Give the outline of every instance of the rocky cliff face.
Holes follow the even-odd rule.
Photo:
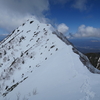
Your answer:
[[[92,65],[98,69],[100,70],[100,53],[87,53],[86,55],[89,59]]]

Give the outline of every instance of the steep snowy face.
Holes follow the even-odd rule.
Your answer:
[[[88,85],[93,82],[91,80],[94,76],[86,69],[88,68],[91,72],[95,72],[100,73],[100,71],[96,70],[89,62],[87,58],[81,53],[74,48],[62,34],[57,32],[53,28],[50,24],[44,24],[35,19],[29,19],[31,20],[27,20],[27,22],[22,24],[20,27],[15,30],[6,38],[1,42],[0,43],[0,97],[1,95],[0,100],[3,100],[7,98],[12,98],[9,100],[17,100],[19,99],[21,93],[22,98],[27,94],[29,94],[28,96],[29,100],[33,100],[32,94],[35,95],[37,94],[37,89],[39,89],[38,91],[40,94],[36,98],[34,97],[35,100],[44,100],[46,97],[46,100],[66,100],[67,97],[71,99],[68,100],[72,100],[71,97],[72,99],[71,93],[75,98],[75,95],[77,95],[75,100],[78,100],[80,97],[80,100],[85,100],[81,98],[83,95],[86,100],[89,100],[85,98],[95,98],[94,97],[94,92],[98,92],[99,91],[95,89],[93,93]],[[93,88],[99,84],[99,80],[97,83],[93,84],[90,85],[94,87]],[[70,91],[70,90],[71,85],[75,90],[75,91]],[[76,87],[72,86],[72,82],[76,84]],[[87,80],[89,76],[90,80],[87,85]],[[82,90],[84,92],[84,96],[80,91]],[[84,74],[88,76],[84,77]],[[99,79],[98,75],[96,79]],[[30,91],[31,89],[32,93],[31,95]],[[70,97],[66,96],[69,94]],[[85,94],[89,96],[87,97],[85,95]],[[86,87],[85,85],[86,82]],[[85,87],[86,89],[83,88]]]
[[[26,79],[27,75],[27,74],[32,73],[33,69],[36,67],[38,67],[44,62],[48,59],[60,49],[61,49],[65,46],[64,45],[60,40],[56,38],[56,35],[52,34],[53,27],[52,29],[51,25],[47,24],[40,23],[40,22],[34,19],[35,20],[31,19],[25,23],[21,24],[23,25],[21,26],[12,32],[6,39],[1,42],[0,49],[0,89],[1,87],[0,91],[1,95],[5,95],[4,96],[8,93],[7,92],[3,94],[2,93],[14,84],[18,82],[19,81],[23,81],[21,80]]]

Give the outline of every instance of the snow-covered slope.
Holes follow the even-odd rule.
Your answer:
[[[100,98],[99,91],[100,93],[100,75],[94,73],[100,73],[100,71],[94,68],[89,62],[89,61],[86,56],[85,56],[75,49],[67,40],[62,34],[55,31],[53,27],[49,24],[44,24],[35,19],[31,19],[24,23],[21,26],[15,30],[6,38],[0,43],[0,100],[99,100]]]

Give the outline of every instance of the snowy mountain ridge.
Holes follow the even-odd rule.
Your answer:
[[[58,37],[65,43],[68,45],[71,45],[72,47],[73,52],[79,55],[81,57],[79,57],[82,63],[88,68],[90,72],[95,73],[96,73],[100,74],[100,71],[95,68],[93,68],[95,67],[91,65],[89,59],[83,54],[77,50],[71,42],[68,42],[70,41],[66,38],[67,37],[63,35],[63,34],[56,31],[57,32],[54,32],[52,33],[57,35],[57,37]],[[99,60],[98,61],[99,63]]]
[[[85,56],[72,46],[70,43],[63,34],[62,34],[58,32],[49,24],[40,23],[38,20],[32,18],[32,19],[27,20],[27,22],[22,24],[20,27],[15,30],[6,38],[1,42],[0,43],[0,97],[1,95],[0,100],[10,99],[11,100],[23,100],[34,100],[52,100],[66,100],[68,97],[68,100],[99,100],[99,88],[100,80],[99,82],[100,77],[99,74],[92,74],[95,73],[100,73],[100,71],[93,67],[89,62],[89,61],[86,56]],[[89,69],[90,71],[87,70]]]

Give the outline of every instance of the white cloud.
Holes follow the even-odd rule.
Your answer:
[[[7,30],[7,31],[11,31],[15,28],[16,28],[24,22],[29,18],[32,16],[30,15],[24,15],[26,16],[22,15],[15,13],[17,14],[10,14],[12,13],[8,14],[10,12],[5,12],[7,11],[3,12],[4,13],[0,14],[0,20],[1,18],[0,23],[0,27],[1,27]]]
[[[69,29],[68,25],[67,27],[63,22],[62,24],[60,24],[57,26],[57,30],[62,33],[66,33]]]
[[[0,8],[4,8],[8,11],[12,11],[14,14],[14,12],[23,13],[21,14],[25,13],[29,13],[39,15],[41,15],[43,11],[48,10],[49,9],[48,5],[49,7],[49,3],[48,0],[0,0]]]
[[[88,0],[55,0],[57,1],[53,0],[0,0],[0,28],[2,28],[10,32],[11,31],[20,25],[32,16],[36,15],[35,16],[39,19],[45,22],[47,20],[44,15],[44,12],[50,10],[49,8],[50,8],[49,2],[51,1],[56,4],[58,3],[61,4],[65,4],[69,2],[72,2],[71,5],[73,4],[73,7],[81,10],[84,9],[86,9],[86,1]],[[64,28],[62,32],[65,33],[65,31],[69,30],[68,29],[68,27],[64,27],[63,25],[63,29]],[[72,1],[76,1],[74,3],[74,5]],[[61,30],[60,28],[59,30]]]
[[[80,25],[82,26],[79,26],[77,33],[72,36],[77,37],[100,37],[100,28],[96,28],[89,26],[86,27],[85,25]]]
[[[86,7],[87,1],[88,0],[75,0],[75,2],[72,6],[72,7],[80,10],[80,11],[87,10],[87,5]]]
[[[43,19],[44,15],[43,16],[43,12],[49,10],[49,4],[48,0],[20,0],[22,1],[16,0],[0,0],[0,27],[6,29],[7,31],[11,31],[15,28],[22,24],[26,20],[32,16],[34,15],[38,17],[39,18]]]

